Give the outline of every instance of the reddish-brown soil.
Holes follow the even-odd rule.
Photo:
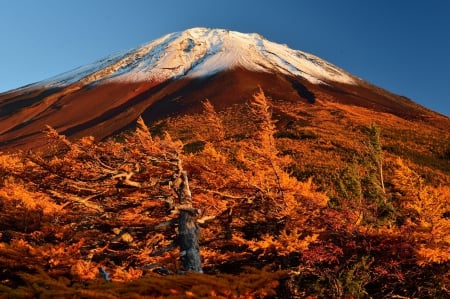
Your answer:
[[[218,110],[237,104],[244,104],[260,86],[268,96],[276,100],[293,104],[301,102],[321,106],[332,102],[367,108],[371,111],[392,114],[408,120],[425,122],[442,129],[450,127],[450,119],[426,109],[403,97],[395,95],[362,81],[357,85],[347,85],[333,82],[318,85],[312,84],[303,79],[290,77],[277,73],[257,73],[241,69],[236,69],[207,77],[194,79],[185,78],[163,82],[111,83],[106,82],[88,85],[73,84],[63,88],[46,89],[40,86],[24,88],[0,95],[0,150],[8,151],[20,148],[38,148],[45,142],[42,133],[48,125],[72,138],[91,135],[99,140],[133,126],[138,116],[142,115],[147,122],[163,118],[172,115],[190,113],[199,110],[204,99],[209,99]]]

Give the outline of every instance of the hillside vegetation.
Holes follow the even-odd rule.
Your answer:
[[[48,146],[40,152],[19,152],[0,155],[0,297],[9,298],[140,298],[146,297],[193,298],[209,297],[228,298],[447,298],[450,294],[450,137],[448,132],[437,135],[432,127],[403,120],[387,114],[374,114],[369,120],[365,109],[331,103],[326,107],[301,105],[271,100],[260,89],[245,107],[235,106],[217,112],[211,102],[205,100],[202,113],[175,117],[147,125],[139,118],[136,131],[99,142],[88,136],[73,142],[51,128],[47,129]],[[186,215],[195,220],[187,226],[199,234],[198,244],[202,262],[202,270],[186,269],[186,251],[179,248],[184,235],[182,218]],[[182,201],[182,190],[188,183],[180,174],[186,171],[192,196],[187,203]]]

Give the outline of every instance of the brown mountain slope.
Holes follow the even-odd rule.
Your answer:
[[[170,80],[163,82],[138,82],[122,84],[103,82],[88,85],[74,84],[61,88],[46,89],[41,86],[24,88],[0,95],[0,149],[6,151],[18,149],[37,148],[43,145],[42,132],[46,125],[52,126],[59,132],[75,138],[91,134],[100,140],[129,128],[141,114],[148,123],[168,116],[198,111],[200,102],[207,98],[219,109],[236,104],[243,105],[260,85],[271,98],[295,105],[307,103],[313,107],[328,109],[337,104],[344,104],[343,109],[354,107],[368,108],[366,117],[370,119],[372,114],[386,113],[400,118],[436,128],[436,134],[450,126],[450,119],[428,110],[403,97],[392,94],[362,81],[357,85],[349,85],[333,82],[326,84],[313,84],[299,77],[291,77],[283,74],[254,72],[242,69],[236,69],[201,78]]]

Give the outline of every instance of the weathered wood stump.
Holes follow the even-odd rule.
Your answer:
[[[197,222],[198,210],[192,207],[192,198],[190,190],[186,171],[181,170],[180,175],[181,181],[178,190],[178,194],[180,206],[177,207],[179,211],[179,232],[178,241],[180,248],[180,253],[181,263],[185,271],[199,272],[202,273],[200,250],[198,239],[200,234],[200,228]]]

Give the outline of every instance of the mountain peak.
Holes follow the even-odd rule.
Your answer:
[[[354,77],[335,66],[313,55],[297,50],[291,49],[287,46],[272,42],[255,33],[249,34],[223,29],[213,29],[197,27],[179,32],[171,33],[137,48],[110,56],[85,67],[76,69],[68,73],[49,79],[48,83],[70,84],[79,81],[86,83],[91,83],[102,80],[108,80],[134,82],[154,80],[160,82],[164,80],[186,76],[191,78],[207,76],[225,70],[235,68],[242,68],[253,71],[272,73],[279,72],[290,75],[303,77],[310,82],[315,84],[331,82],[354,84]]]
[[[192,113],[201,109],[201,100],[207,98],[220,109],[236,105],[244,107],[247,98],[261,86],[271,98],[280,100],[288,105],[307,105],[301,109],[330,109],[335,103],[366,108],[373,112],[388,113],[410,120],[422,120],[436,127],[448,128],[448,118],[443,118],[419,106],[408,99],[392,94],[355,77],[333,65],[313,55],[272,42],[255,33],[249,34],[221,29],[194,28],[169,34],[134,49],[115,54],[90,64],[38,83],[0,94],[0,149],[37,148],[43,146],[42,131],[47,124],[67,136],[75,138],[90,135],[99,140],[128,129],[140,115],[149,122],[171,116]]]

